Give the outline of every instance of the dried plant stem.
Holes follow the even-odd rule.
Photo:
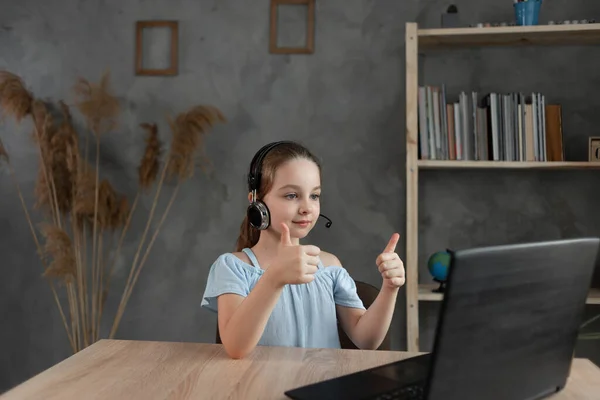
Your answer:
[[[82,220],[81,239],[82,249],[81,254],[83,277],[82,276],[84,296],[84,311],[86,326],[84,336],[88,342],[92,335],[90,315],[90,308],[88,296],[87,267],[88,263],[87,246],[87,241],[86,224],[85,219]],[[83,168],[83,173],[87,173],[89,162],[88,164],[89,156],[89,135],[90,137],[89,129],[85,129],[84,159]]]
[[[48,267],[43,258],[43,252],[25,202],[13,168],[9,161],[7,162],[9,169],[9,173],[17,189],[17,193],[21,203],[37,249],[38,255],[40,256],[43,268],[47,269]],[[59,299],[53,282],[49,280],[49,284],[55,301],[59,310],[63,324],[73,351],[76,352],[76,348],[74,340],[71,334],[70,334],[66,318],[62,305]]]
[[[135,268],[140,255],[141,249],[151,224],[158,200],[166,174],[167,167],[170,163],[165,162],[162,170],[160,179],[158,183],[154,198],[146,226],[136,252],[124,290],[112,326],[109,337],[110,339],[114,338],[117,329],[123,314],[127,301],[127,294],[132,281]],[[167,161],[172,151],[170,151],[166,158]]]
[[[54,224],[58,226],[59,222],[58,223],[56,209],[54,205],[54,198],[52,192],[52,187],[50,184],[49,178],[44,160],[43,150],[40,144],[40,163],[42,167],[42,173],[44,174],[45,184],[48,185],[49,190],[50,194],[49,200],[52,218]],[[37,133],[37,128],[36,131]]]
[[[92,327],[92,338],[95,338],[95,325],[94,321],[96,320],[97,307],[96,303],[97,299],[95,295],[97,290],[97,275],[96,271],[97,267],[96,263],[97,239],[98,202],[99,198],[99,164],[100,142],[98,133],[96,133],[96,148],[95,193],[94,215],[93,226],[92,253]]]
[[[48,159],[48,154],[44,154],[44,152],[40,133],[39,133],[37,121],[34,121],[34,125],[39,146],[41,159],[40,160],[42,166],[46,181],[46,185],[48,185],[50,189],[50,203],[51,207],[54,217],[55,223],[58,227],[62,229],[60,211],[58,205],[58,200],[54,178],[53,174],[48,172],[47,166],[49,166]],[[44,119],[43,129],[45,134],[47,134],[46,130],[47,124],[48,114]]]
[[[75,310],[77,330],[78,343],[78,347],[77,349],[78,351],[82,349],[83,349],[82,344],[82,326],[80,313],[79,308],[79,304],[77,300],[77,289],[76,284],[71,284],[72,297]]]
[[[77,276],[77,283],[80,319],[82,326],[82,338],[84,347],[88,347],[90,343],[87,329],[87,317],[85,307],[85,296],[84,287],[85,271],[81,253],[81,231],[77,226],[76,219],[71,215],[72,228],[75,245],[75,253]]]
[[[77,323],[77,338],[76,342],[78,351],[82,349],[83,334],[82,334],[85,330],[82,326],[82,316],[80,312],[79,305],[79,295],[80,291],[79,278],[79,271],[77,259],[77,253],[76,240],[74,240],[73,252],[75,255],[75,272],[76,274],[74,283],[69,284],[72,293],[68,299],[73,302],[73,307],[75,312]],[[73,238],[75,239],[75,233],[73,230]]]
[[[97,308],[96,319],[94,322],[96,335],[94,341],[98,340],[100,333],[100,310],[102,297],[103,285],[103,257],[102,257],[104,245],[104,240],[102,234],[99,239],[99,247],[97,263],[98,266],[97,271],[97,279],[98,283],[96,297],[96,304]]]
[[[46,183],[50,190],[50,199],[49,197],[51,211],[55,224],[62,230],[62,220],[60,210],[58,204],[58,199],[56,187],[53,174],[48,169],[49,165],[48,160],[48,154],[44,154],[44,147],[38,127],[38,123],[34,119],[34,127],[40,152],[40,162]],[[80,328],[78,311],[75,304],[77,297],[73,296],[74,291],[67,285],[68,299],[70,306],[72,331],[71,334],[72,347],[74,347],[74,352],[78,352],[81,347],[79,344],[80,341],[78,331]],[[44,134],[46,134],[47,121],[48,115],[45,116],[44,123]]]
[[[108,275],[107,280],[107,285],[110,284],[110,281],[115,269],[117,260],[125,237],[127,231],[129,227],[131,222],[132,216],[136,208],[141,194],[140,190],[138,190],[131,208],[126,222],[118,242],[117,247],[114,254],[112,258],[111,265]]]
[[[88,316],[86,304],[87,304],[86,277],[86,263],[82,254],[82,242],[85,243],[85,236],[84,225],[80,226],[77,223],[77,216],[73,214],[73,210],[72,209],[71,218],[72,228],[75,245],[75,255],[77,275],[77,282],[79,306],[79,311],[81,324],[83,344],[84,348],[91,344],[88,329]],[[72,180],[72,199],[76,199],[76,184],[77,180],[76,176]]]
[[[102,230],[98,240],[98,245],[99,251],[98,250],[97,268],[97,290],[95,295],[96,297],[96,306],[97,310],[96,315],[96,320],[94,321],[95,329],[95,334],[94,341],[97,341],[99,337],[100,323],[100,311],[102,299],[103,287],[103,272],[104,268],[103,247],[104,243]],[[110,243],[108,247],[110,249]]]
[[[84,172],[88,172],[87,171],[89,156],[89,129],[87,130],[85,130],[85,144],[84,148],[85,152],[84,164],[85,168],[84,167]]]
[[[136,208],[141,194],[141,190],[138,190],[131,208],[126,222],[121,233],[115,252],[113,256],[110,264],[111,266],[107,276],[107,282],[106,284],[107,288],[110,287],[110,283],[112,278],[118,257],[127,231],[130,225],[133,214]],[[100,316],[98,317],[99,323],[101,319],[102,315],[104,309],[105,301],[102,301],[100,307]]]
[[[67,293],[72,315],[71,320],[73,328],[73,335],[76,346],[76,351],[79,351],[81,348],[81,325],[79,322],[79,313],[77,307],[76,295],[74,286],[72,282],[68,282],[66,285]]]
[[[54,222],[59,228],[62,228],[57,196],[56,189],[54,182],[54,178],[51,172],[49,174],[47,166],[49,166],[48,159],[48,155],[44,151],[44,147],[42,143],[42,139],[38,127],[38,121],[34,120],[34,128],[36,135],[40,153],[40,162],[45,179],[45,182],[48,186],[50,190],[50,199],[49,197],[50,206]],[[44,133],[47,133],[46,130],[48,114],[45,116],[44,123]]]
[[[74,283],[70,283],[68,287],[71,293],[71,297],[72,299],[75,316],[76,331],[78,340],[77,341],[77,351],[82,350],[82,338],[81,323],[78,306],[76,290],[76,286]]]
[[[89,320],[90,314],[90,307],[88,295],[88,281],[87,274],[88,264],[87,243],[88,241],[86,227],[86,222],[84,218],[82,221],[82,244],[83,254],[82,258],[83,280],[84,291],[85,295],[84,298],[85,314],[88,319],[86,323],[86,335],[91,339],[91,321]]]
[[[130,286],[129,291],[127,295],[126,302],[128,301],[131,294],[139,276],[143,266],[151,250],[153,244],[156,239],[169,211],[173,204],[177,195],[180,185],[179,181],[174,189],[170,199],[161,218],[157,227],[152,237],[150,242],[147,247],[144,255],[135,274],[134,280]]]
[[[110,254],[113,244],[115,237],[114,231],[110,234],[110,239],[108,247],[103,251],[101,253],[102,255],[100,263],[101,267],[100,279],[99,302],[98,316],[97,318],[98,330],[100,329],[102,314],[106,298],[104,292],[110,288],[110,283],[107,274],[105,273],[107,261],[107,257],[105,257],[106,254]]]
[[[76,352],[78,348],[77,344],[76,327],[75,329],[74,308],[70,289],[69,288],[67,283],[67,298],[69,306],[70,317],[71,327],[71,334],[74,340],[75,346],[75,352]]]
[[[92,320],[92,341],[95,342],[98,336],[98,327],[97,320],[99,313],[99,298],[98,294],[100,290],[100,278],[99,267],[100,255],[102,251],[103,241],[103,235],[101,229],[98,236],[97,253],[97,258],[94,262],[95,267],[94,272],[94,279],[95,285],[92,291],[94,310],[93,312],[94,316]]]

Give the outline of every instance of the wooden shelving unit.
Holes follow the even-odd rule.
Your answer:
[[[598,44],[600,40],[600,24],[574,24],[572,25],[549,25],[527,26],[499,27],[473,28],[431,29],[418,29],[418,48],[425,49],[448,47],[503,46],[538,45],[575,45]]]
[[[519,162],[487,161],[458,161],[436,160],[418,160],[417,165],[419,169],[600,169],[600,162]]]
[[[524,162],[418,160],[418,93],[419,79],[418,72],[419,52],[444,48],[540,45],[584,45],[600,43],[600,24],[562,25],[547,25],[523,27],[495,27],[473,28],[431,29],[419,29],[417,23],[409,22],[406,26],[406,164],[406,275],[407,351],[419,351],[419,301],[442,301],[442,294],[430,292],[437,285],[419,285],[418,272],[418,179],[420,170],[459,169],[548,169],[557,170],[600,169],[600,163],[580,162]],[[588,304],[600,304],[600,289],[591,289],[588,299]]]
[[[440,301],[444,298],[442,293],[436,293],[431,290],[436,289],[438,285],[424,284],[419,285],[418,297],[419,301]],[[600,289],[595,288],[590,290],[586,303],[596,305],[600,305]]]

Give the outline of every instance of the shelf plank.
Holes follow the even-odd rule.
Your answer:
[[[438,284],[419,284],[419,301],[443,301],[443,294],[439,293],[433,293],[432,290],[438,287]],[[586,303],[589,304],[600,305],[600,288],[591,288]]]
[[[534,45],[579,45],[600,43],[600,23],[592,24],[547,25],[525,26],[491,27],[475,28],[477,27],[426,29],[418,29],[419,48],[460,47],[485,46],[511,46]]]
[[[407,255],[405,268],[407,273],[406,284],[406,295],[407,331],[406,335],[407,351],[419,352],[419,316],[417,311],[419,303],[418,296],[418,265],[417,261],[418,253],[418,169],[417,165],[418,153],[418,62],[417,24],[407,24],[405,35],[406,86],[406,156],[407,167],[406,172],[406,246]]]
[[[443,297],[443,293],[435,293],[431,291],[439,287],[439,284],[420,284],[418,289],[419,297],[419,301],[442,301]]]
[[[466,161],[444,160],[418,160],[417,165],[419,169],[461,169],[474,168],[491,169],[495,168],[518,169],[600,169],[600,162],[589,162],[585,161],[577,162],[573,161],[559,162],[538,162],[486,161]]]

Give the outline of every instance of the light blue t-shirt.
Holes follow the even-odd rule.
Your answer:
[[[357,295],[355,283],[344,268],[335,265],[325,268],[320,261],[312,282],[305,284],[285,285],[279,299],[270,316],[258,345],[315,348],[340,348],[336,316],[336,305],[365,309],[361,300]],[[264,273],[251,249],[247,248],[242,250],[249,258],[253,265],[246,263],[231,253],[226,253],[219,256],[210,269],[201,306],[217,312],[217,296],[226,293],[233,293],[246,297]]]

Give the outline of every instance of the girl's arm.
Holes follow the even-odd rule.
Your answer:
[[[366,310],[341,306],[337,305],[337,310],[344,330],[355,345],[361,349],[370,349],[375,350],[381,345],[387,333],[391,323],[394,311],[398,290],[398,288],[392,288],[384,284],[381,290],[371,306]]]
[[[289,228],[282,222],[282,233],[276,257],[272,265],[267,268],[262,276],[246,298],[235,294],[225,294],[218,297],[218,320],[221,339],[226,350],[230,357],[238,359],[244,357],[252,351],[260,339],[269,318],[286,284],[301,284],[308,283],[314,280],[314,274],[318,269],[320,249],[316,246],[306,245],[293,245],[290,238]]]
[[[218,321],[221,340],[226,351],[231,358],[237,359],[245,357],[253,350],[263,334],[266,324],[282,292],[283,286],[274,284],[266,272],[246,297],[235,294],[224,294],[218,297]]]
[[[405,276],[404,265],[395,251],[396,246],[399,239],[399,234],[394,233],[384,250],[375,260],[383,279],[382,287],[376,299],[366,311],[362,309],[340,306],[336,306],[344,330],[357,347],[364,349],[376,349],[380,346],[386,335],[392,319],[399,287],[403,286],[405,282]],[[341,265],[337,257],[333,256],[335,264]]]

